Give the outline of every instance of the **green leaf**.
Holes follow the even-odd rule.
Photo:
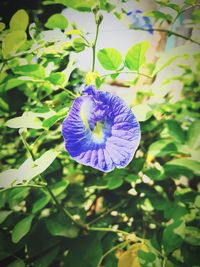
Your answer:
[[[46,28],[53,29],[57,28],[63,30],[65,30],[68,26],[68,21],[66,17],[61,14],[57,13],[59,14],[53,14],[47,21],[45,25]]]
[[[0,213],[0,224],[3,223],[12,212],[13,211],[1,210]]]
[[[191,124],[187,133],[187,141],[188,145],[192,151],[193,150],[194,150],[200,147],[200,120],[197,120],[195,121]]]
[[[107,188],[108,186],[108,189],[112,190],[117,188],[121,186],[123,183],[123,179],[119,177],[110,177],[108,181]]]
[[[21,117],[17,117],[9,120],[6,122],[6,126],[12,128],[25,128],[40,129],[42,128],[42,124],[41,120],[37,117],[36,117],[34,113],[30,112],[25,112]]]
[[[194,204],[196,207],[200,209],[200,195],[198,195],[195,199]]]
[[[70,30],[64,33],[66,33],[66,35],[81,35],[82,34],[80,30],[76,29],[72,29],[74,30]]]
[[[70,219],[69,219],[64,215],[60,213],[61,214],[56,214],[45,220],[47,228],[52,235],[57,236],[62,236],[70,238],[74,238],[78,235],[79,229],[72,223]]]
[[[163,1],[155,1],[158,3],[163,6],[169,7],[169,8],[173,9],[178,12],[182,9],[181,8],[178,4],[167,2],[166,3]]]
[[[52,189],[54,195],[57,196],[63,192],[64,191],[65,191],[69,183],[68,180],[64,180],[60,181],[53,185],[51,189]]]
[[[155,142],[150,145],[148,152],[148,154],[154,156],[161,157],[165,156],[169,154],[175,153],[177,152],[177,148],[175,144],[174,144],[172,140],[168,139],[162,139],[160,140]]]
[[[181,167],[185,169],[187,169],[197,175],[200,175],[200,162],[193,160],[189,158],[181,158],[177,159],[174,159],[170,161],[169,161],[165,164],[165,168],[169,171],[172,168],[177,168],[177,170],[180,166]]]
[[[0,85],[0,92],[8,91],[9,90],[17,87],[26,83],[28,82],[24,80],[20,80],[19,78],[12,78],[8,80]]]
[[[184,221],[181,221],[179,220],[172,223],[166,227],[163,233],[163,238],[162,242],[164,246],[164,248],[167,254],[173,251],[180,246],[183,241],[183,239],[185,236],[185,225]]]
[[[159,170],[155,168],[148,168],[148,169],[144,171],[145,176],[146,175],[153,180],[158,181],[163,180],[167,177],[164,175],[164,171],[162,167],[161,166]]]
[[[83,39],[81,38],[75,38],[72,43],[72,45],[76,52],[80,52],[84,50],[85,48],[85,43]]]
[[[197,10],[194,10],[192,14],[192,18],[195,24],[196,22],[196,24],[200,23],[200,10],[199,9],[195,9]]]
[[[26,41],[27,37],[25,32],[23,31],[16,31],[14,32],[8,33],[3,40],[2,45],[2,53],[4,58],[9,58],[9,56],[12,56]]]
[[[138,121],[145,121],[149,119],[151,117],[153,112],[152,111],[152,107],[151,109],[150,105],[146,104],[141,104],[134,106],[132,109],[132,110]]]
[[[195,5],[197,1],[198,0],[185,0],[184,3],[188,5]]]
[[[182,219],[188,212],[188,209],[182,206],[178,203],[174,202],[168,202],[164,203],[166,204],[164,211],[164,217],[169,220],[173,218],[174,220],[174,221]]]
[[[170,120],[166,121],[166,126],[162,133],[161,134],[162,137],[166,138],[170,138],[170,137],[174,139],[176,141],[182,143],[184,143],[185,139],[185,135],[183,130],[182,129],[180,125],[177,121],[173,120]]]
[[[25,267],[25,264],[23,260],[19,259],[18,259],[14,261],[5,267]]]
[[[26,11],[22,9],[21,9],[17,11],[12,17],[9,24],[10,26],[11,31],[16,31],[20,30],[22,31],[26,31],[29,21],[29,17]]]
[[[69,108],[64,108],[66,109],[62,110],[55,115],[52,116],[43,121],[42,127],[43,126],[44,128],[48,128],[48,129],[53,126],[56,122],[66,117],[66,116],[68,112]]]
[[[148,47],[149,49],[150,44],[148,41],[144,41],[144,42],[139,43],[131,47],[128,51],[125,57],[125,64],[128,69],[135,71],[139,71],[140,67],[145,63],[145,55],[147,51]]]
[[[50,266],[50,265],[56,257],[59,252],[60,248],[58,247],[56,247],[52,249],[51,250],[40,257],[34,261],[34,267],[46,267]]]
[[[150,252],[146,252],[142,250],[139,250],[138,253],[140,263],[146,264],[148,263],[152,263],[156,260],[156,256],[155,254]]]
[[[129,175],[125,177],[125,180],[130,183],[134,182],[138,179],[139,179],[138,175],[133,174],[129,174]]]
[[[6,26],[4,23],[0,22],[0,32],[4,30]]]
[[[66,77],[65,73],[61,72],[53,72],[55,73],[51,73],[49,77],[46,79],[48,80],[53,84],[55,85],[62,86],[64,85],[66,81]]]
[[[10,209],[12,209],[24,200],[25,200],[29,193],[30,189],[30,188],[25,187],[23,188],[13,188],[10,190],[9,190],[8,194],[7,199]]]
[[[103,253],[103,250],[101,241],[98,234],[90,233],[87,235],[80,236],[71,242],[71,246],[70,247],[69,252],[64,260],[64,266],[89,267],[97,267],[100,259]],[[77,257],[77,252],[80,252],[78,253],[79,257]]]
[[[5,80],[8,76],[9,78],[9,75],[5,72],[1,72],[0,75],[0,84],[2,84]],[[3,65],[3,63],[1,63],[1,68]]]
[[[12,240],[14,243],[18,243],[30,230],[32,222],[32,221],[34,217],[33,215],[30,215],[28,216],[17,223],[14,228],[12,234]]]
[[[23,65],[15,67],[12,69],[14,73],[30,77],[32,77],[36,78],[41,79],[45,78],[46,74],[45,73],[45,68],[39,64],[31,64],[27,65]]]
[[[118,69],[122,62],[122,58],[121,54],[117,49],[111,48],[105,48],[100,50],[99,50],[97,54],[97,57],[102,67],[107,70],[116,70]]]
[[[157,20],[164,20],[170,23],[172,20],[173,19],[171,15],[169,14],[164,13],[164,12],[159,11],[155,10],[157,11],[146,12],[145,15],[146,16],[151,16],[155,18]]]
[[[33,205],[32,210],[33,213],[36,213],[42,209],[49,203],[50,199],[49,195],[45,195],[36,201],[35,202]]]
[[[99,1],[97,0],[78,0],[80,1],[74,0],[54,0],[54,1],[50,3],[52,4],[56,4],[55,3],[61,4],[65,6],[76,10],[83,11],[91,11],[93,7],[97,5]],[[46,2],[48,2],[47,0]]]
[[[195,246],[199,246],[200,242],[200,231],[197,227],[189,226],[185,228],[185,232],[184,241],[185,241],[191,245]]]

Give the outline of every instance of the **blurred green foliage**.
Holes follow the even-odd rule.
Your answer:
[[[147,41],[134,44],[124,56],[116,48],[104,48],[96,52],[94,42],[90,43],[85,33],[78,29],[65,17],[57,12],[49,16],[42,27],[38,19],[34,21],[29,19],[30,10],[19,9],[9,20],[9,24],[5,25],[3,19],[0,23],[1,36],[0,91],[1,139],[0,208],[0,265],[12,267],[32,266],[37,267],[57,266],[96,267],[104,266],[109,267],[172,267],[176,266],[191,267],[199,267],[199,254],[200,238],[199,223],[200,195],[199,191],[200,157],[199,73],[200,65],[198,42],[186,37],[190,42],[161,54],[155,63],[149,64],[146,58],[146,53],[151,45]],[[142,135],[141,143],[134,160],[125,168],[106,174],[78,164],[65,152],[61,132],[61,122],[66,117],[74,99],[80,94],[79,87],[85,83],[95,83],[100,90],[106,85],[108,76],[115,83],[122,72],[132,73],[132,78],[124,84],[134,87],[142,76],[148,79],[145,89],[137,90],[131,107],[140,122]],[[92,49],[103,69],[114,72],[103,75],[96,72],[85,73],[75,67],[71,55],[85,49]],[[50,5],[58,4],[63,8],[68,7],[80,11],[92,11],[98,1],[73,1],[63,0],[49,1],[45,0],[42,7],[43,11]],[[160,5],[173,9],[177,16],[196,5],[196,1],[185,1],[182,6],[166,1],[157,1]],[[147,15],[156,19],[173,24],[173,18],[170,14],[154,10]],[[114,4],[104,0],[99,2],[100,10],[116,13]],[[195,9],[189,22],[192,30],[199,21],[199,11]],[[168,70],[173,66],[181,69],[181,75],[175,75]],[[176,91],[177,82],[181,83],[181,91]],[[101,11],[95,9],[96,22]],[[166,70],[159,84],[159,74]]]

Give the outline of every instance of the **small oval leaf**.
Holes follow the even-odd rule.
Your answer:
[[[19,30],[19,31],[12,32],[7,34],[3,40],[2,45],[2,53],[5,59],[6,58],[7,58],[16,52],[25,42],[27,38],[26,33],[23,31]]]
[[[22,9],[21,9],[17,11],[12,17],[9,24],[10,26],[11,31],[16,31],[20,30],[22,31],[26,31],[29,21],[29,17],[26,11]]]
[[[67,28],[68,26],[68,21],[66,17],[61,14],[53,14],[47,21],[45,25],[45,27],[51,29],[55,29],[57,28],[63,30]]]
[[[30,215],[28,216],[17,223],[14,228],[12,234],[12,240],[14,243],[18,243],[30,230],[32,222],[32,221],[34,217],[33,215]]]
[[[149,49],[150,43],[147,41],[143,41],[145,42],[141,42],[131,47],[128,51],[125,57],[125,65],[126,65],[128,69],[135,71],[139,71],[140,67],[142,66],[145,61],[145,55],[147,51],[148,47]]]
[[[121,54],[117,49],[111,48],[105,48],[100,50],[99,49],[97,56],[100,63],[104,69],[109,70],[117,70],[121,64],[122,62],[122,58]]]

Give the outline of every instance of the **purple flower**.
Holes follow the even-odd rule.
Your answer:
[[[140,126],[132,112],[122,99],[110,93],[96,90],[95,86],[89,84],[83,91],[83,96],[78,97],[74,102],[71,110],[67,118],[63,121],[62,128],[62,133],[65,143],[65,148],[74,159],[78,162],[105,172],[109,172],[115,168],[122,168],[128,165],[132,159],[139,145],[140,139]]]
[[[150,34],[153,34],[153,29],[151,21],[149,17],[145,16],[142,15],[143,12],[140,10],[137,10],[129,12],[126,15],[131,17],[131,23],[132,27],[139,28],[143,28],[147,30]]]

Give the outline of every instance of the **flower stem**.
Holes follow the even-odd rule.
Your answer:
[[[56,197],[53,193],[51,189],[47,183],[46,186],[45,185],[47,192],[48,190],[49,195],[54,202],[55,204],[61,212],[62,212],[77,226],[81,228],[85,228],[85,227],[74,219],[72,214],[59,203]],[[41,179],[42,177],[43,182],[47,182],[45,178],[44,177],[40,175]]]
[[[26,140],[25,135],[24,137],[24,133],[22,129],[20,129],[19,132],[21,139],[27,151],[33,160],[35,161],[35,159],[34,154],[33,154],[31,149],[29,145]]]
[[[74,219],[72,214],[60,204],[56,197],[49,186],[45,177],[40,174],[39,176],[43,183],[44,183],[44,187],[47,191],[49,195],[59,210],[63,212],[72,222],[80,228],[86,229],[84,228],[86,227]],[[23,143],[27,151],[30,155],[33,160],[34,161],[35,161],[35,157],[29,145],[26,140],[24,135],[22,131],[19,131],[19,133],[21,137]]]
[[[6,64],[6,63],[7,62],[3,61],[0,69],[0,73],[4,72],[3,71],[3,69]]]
[[[122,247],[126,245],[127,243],[127,241],[126,241],[124,242],[123,242],[113,247],[109,250],[103,254],[99,261],[97,265],[97,267],[100,267],[102,262],[107,255],[108,255],[117,249]]]
[[[100,24],[102,22],[98,21],[96,23],[96,33],[94,43],[92,47],[92,72],[94,72],[95,66],[96,52],[96,46],[98,37]]]
[[[87,227],[88,232],[89,231],[93,231],[108,232],[112,232],[121,234],[125,235],[129,235],[129,233],[122,230],[110,228],[98,227]]]
[[[152,79],[153,79],[153,77],[146,74],[135,71],[124,71],[126,72],[122,71],[117,71],[115,72],[102,75],[101,76],[101,77],[105,77],[110,75],[119,74],[134,74],[146,77]]]
[[[2,192],[15,188],[34,188],[32,189],[39,188],[44,189],[44,184],[25,184],[21,185],[16,185],[12,187],[1,189],[0,192]]]
[[[69,90],[64,87],[60,86],[59,88],[63,90],[70,96],[74,99],[77,98],[78,95],[75,94]]]
[[[121,201],[121,202],[116,204],[116,205],[109,209],[105,212],[103,213],[98,217],[91,221],[87,224],[88,226],[95,223],[103,218],[107,215],[111,213],[109,212],[111,212],[121,206],[125,203],[125,201]]]

